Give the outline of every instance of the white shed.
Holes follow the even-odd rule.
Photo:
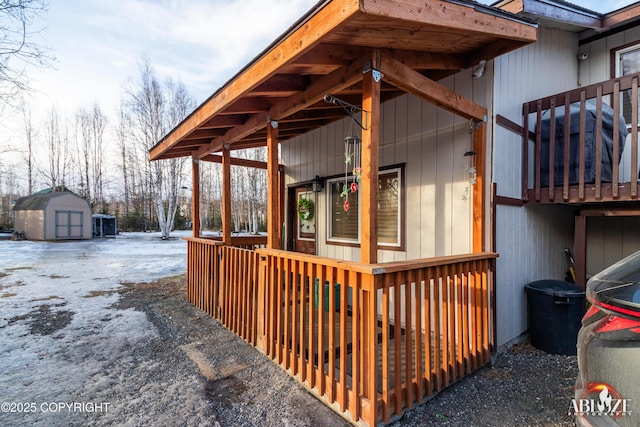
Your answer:
[[[45,190],[17,200],[14,209],[14,227],[16,231],[24,233],[26,238],[30,240],[55,240],[88,239],[92,238],[92,212],[89,203],[81,197],[69,191],[59,192],[53,192]]]

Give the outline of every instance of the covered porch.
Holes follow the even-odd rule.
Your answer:
[[[387,421],[488,362],[494,347],[494,260],[497,256],[488,243],[487,126],[487,109],[438,81],[536,40],[536,27],[506,12],[463,0],[320,1],[307,15],[207,100],[150,151],[153,160],[184,156],[192,156],[193,237],[188,239],[187,298],[268,356],[328,405],[353,422],[371,425]],[[466,253],[380,263],[378,239],[381,104],[408,93],[469,122],[477,172],[470,194],[470,241]],[[360,109],[362,175],[359,182],[359,260],[336,259],[284,250],[287,231],[285,213],[287,164],[280,165],[279,149],[292,139],[344,118],[349,113],[339,106],[325,101],[328,94]],[[267,169],[268,183],[268,229],[266,238],[233,237],[231,231],[230,173],[232,163]],[[201,237],[199,219],[199,162],[214,161],[222,163],[222,237],[218,240]],[[249,164],[230,155],[233,150],[267,145],[268,162]]]

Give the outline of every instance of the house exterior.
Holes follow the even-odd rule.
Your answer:
[[[538,279],[563,278],[568,267],[563,248],[574,248],[579,284],[615,256],[608,247],[622,245],[621,255],[640,241],[622,229],[636,212],[637,148],[626,154],[618,141],[611,150],[630,162],[625,168],[616,162],[608,176],[599,165],[592,180],[569,181],[569,154],[577,156],[578,172],[584,172],[587,156],[583,148],[554,156],[565,136],[558,130],[572,122],[560,118],[565,104],[575,104],[580,117],[586,116],[587,99],[593,98],[595,129],[601,133],[603,105],[610,105],[616,118],[626,105],[637,105],[638,76],[632,73],[615,83],[606,62],[612,46],[633,46],[639,4],[604,16],[558,0],[502,1],[489,8],[469,0],[334,0],[319,3],[150,150],[151,160],[191,156],[193,169],[193,237],[188,240],[187,298],[253,345],[349,420],[370,425],[387,421],[488,362],[491,354],[523,336],[527,330],[525,284]],[[267,238],[233,237],[231,231],[230,196],[230,165],[265,168],[269,178]],[[199,164],[205,160],[222,163],[223,231],[221,240],[202,237],[199,224]],[[267,145],[266,164],[232,157],[233,150]],[[637,114],[629,113],[630,128],[613,120],[613,134],[628,131],[625,147],[637,146]],[[609,234],[609,215],[622,213],[628,216],[613,225],[619,232]],[[585,126],[577,126],[577,145],[585,146]],[[545,137],[542,125],[546,113],[552,124]],[[601,149],[603,137],[592,137],[592,145]]]
[[[92,238],[92,211],[87,201],[74,193],[66,191],[61,192],[43,191],[18,199],[13,209],[14,213],[14,230],[24,233],[25,237],[30,240],[64,240],[87,239]]]
[[[621,52],[627,64],[640,50],[640,4],[636,3],[607,14],[599,14],[564,1],[504,1],[498,2],[496,6],[536,21],[539,25],[537,42],[494,59],[490,67],[493,78],[492,174],[494,183],[495,249],[500,255],[496,262],[497,292],[497,345],[502,346],[517,338],[527,330],[526,303],[523,286],[537,279],[563,279],[568,268],[564,248],[570,248],[575,256],[577,284],[584,286],[588,278],[624,257],[640,249],[640,240],[637,232],[639,208],[636,190],[638,163],[632,164],[632,157],[637,157],[637,133],[631,119],[631,104],[637,104],[637,97],[632,99],[633,80],[616,80],[640,70],[632,67],[623,72],[621,65]],[[570,168],[555,167],[555,188],[550,192],[544,173],[536,174],[537,146],[541,144],[535,138],[543,131],[535,126],[549,118],[551,101],[556,105],[555,114],[564,115],[566,95],[577,112],[583,96],[587,108],[601,102],[603,107],[618,108],[614,117],[624,117],[627,126],[618,123],[620,129],[602,134],[627,135],[619,139],[619,162],[613,162],[614,176],[605,177],[603,165],[601,183],[596,179],[564,184],[563,173]],[[569,115],[573,121],[572,129],[580,127],[580,113]],[[584,129],[588,137],[588,111],[586,111]],[[539,101],[542,112],[539,120],[535,112]],[[520,125],[526,127],[530,133],[525,139]],[[558,128],[556,143],[565,137]],[[552,161],[562,163],[563,152]]]

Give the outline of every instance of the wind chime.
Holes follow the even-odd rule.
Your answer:
[[[349,195],[358,191],[362,173],[360,156],[361,140],[360,138],[354,135],[350,126],[349,134],[344,140],[345,172],[345,179],[340,197],[344,199],[343,207],[346,212],[350,209]],[[351,171],[351,178],[350,180],[349,173]]]
[[[361,112],[366,120],[367,112],[356,106],[348,103],[332,95],[327,94],[324,98],[325,102],[342,107],[352,119],[349,126],[348,136],[344,140],[344,148],[345,178],[340,197],[344,199],[343,207],[345,212],[350,210],[349,194],[357,193],[362,176],[361,159],[361,141],[360,137],[356,136],[353,128],[355,122],[361,129],[366,129],[356,117],[355,114]]]

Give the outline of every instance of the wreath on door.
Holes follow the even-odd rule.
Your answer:
[[[304,221],[308,221],[313,219],[314,211],[314,205],[312,201],[304,198],[298,201],[297,208],[297,212],[300,219]]]

